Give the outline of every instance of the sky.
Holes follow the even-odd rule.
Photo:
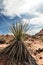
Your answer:
[[[15,22],[20,20],[22,19],[22,21],[27,23],[27,21],[29,25],[30,23],[30,28],[32,28],[30,31],[29,29],[27,33],[29,34],[33,34],[31,35],[35,34],[40,31],[43,27],[43,0],[0,0],[0,34],[7,34],[7,33],[11,34],[9,30],[9,25],[10,27],[11,22]],[[16,20],[17,21],[15,21],[15,20]],[[29,21],[30,21],[30,22],[29,23]]]

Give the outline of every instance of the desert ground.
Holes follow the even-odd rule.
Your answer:
[[[43,65],[43,38],[41,38],[43,35],[43,31],[40,31],[40,32],[33,37],[34,36],[30,36],[28,35],[26,40],[22,41],[24,42],[24,45],[26,45],[27,49],[30,53],[35,59],[38,65]],[[6,42],[2,44],[0,42],[0,50],[1,50],[7,47],[13,40],[13,36],[11,35],[0,35],[0,38],[4,38]],[[0,61],[0,65],[5,65],[6,62],[5,61],[6,59],[1,58]]]

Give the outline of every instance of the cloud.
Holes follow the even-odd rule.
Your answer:
[[[43,13],[43,1],[41,4],[40,3],[36,9],[37,12],[42,13]]]
[[[39,16],[39,17],[31,19],[31,22],[30,23],[39,25],[43,24],[43,14]]]
[[[23,2],[24,1],[16,0],[5,0],[3,1],[4,9],[3,13],[7,15],[13,15],[18,14],[21,10],[23,8],[21,8],[23,5],[22,6]]]
[[[23,13],[20,15],[22,19],[31,19],[39,16],[29,13]]]
[[[41,15],[38,17],[37,17],[30,19],[30,23],[29,24],[29,20],[25,20],[26,23],[27,21],[29,25],[29,29],[27,33],[33,35],[37,33],[42,29],[43,29],[43,14]]]
[[[30,23],[29,23],[29,19],[26,20],[24,19],[25,22],[28,21],[28,23],[33,25],[33,26],[36,25],[40,26],[43,25],[43,14],[42,14],[39,16],[34,18],[34,17],[30,19]]]
[[[16,14],[20,15],[19,14],[26,12],[29,12],[30,10],[31,9],[37,5],[41,2],[43,1],[41,0],[3,0],[4,9],[3,13],[6,15],[10,15],[11,16]]]
[[[0,0],[0,14],[3,9],[3,5],[2,4],[3,0]]]
[[[29,34],[34,35],[39,32],[41,32],[39,31],[43,28],[38,28],[36,29],[32,29],[30,32],[30,30],[26,33]]]

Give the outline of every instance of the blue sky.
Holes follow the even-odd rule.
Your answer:
[[[40,31],[43,27],[43,0],[0,0],[0,34],[7,34],[7,33],[11,34],[9,30],[10,25],[13,21],[15,23],[17,21],[21,21],[22,20],[24,22],[28,23],[30,28],[27,33],[30,34],[35,34]]]

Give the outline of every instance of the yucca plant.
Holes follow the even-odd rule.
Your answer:
[[[8,58],[6,65],[37,65],[36,61],[35,60],[28,51],[26,47],[23,42],[23,40],[28,29],[28,24],[23,24],[23,22],[18,22],[20,23],[12,24],[10,28],[10,29],[13,34],[15,39],[12,43],[13,44],[11,44],[6,48],[3,50],[2,51],[0,55],[2,55]]]
[[[11,26],[10,30],[13,34],[15,38],[17,41],[22,40],[25,38],[25,35],[29,28],[28,29],[28,24],[24,24],[21,22],[17,23],[17,21],[15,25],[13,23]]]

